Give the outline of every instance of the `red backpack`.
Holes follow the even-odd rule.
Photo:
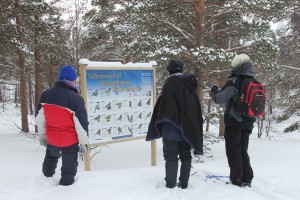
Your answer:
[[[242,115],[246,116],[255,117],[261,116],[262,117],[264,116],[265,112],[266,93],[265,93],[263,85],[253,77],[241,77],[242,79],[241,86],[240,86],[238,98],[236,100],[235,107],[236,111]]]

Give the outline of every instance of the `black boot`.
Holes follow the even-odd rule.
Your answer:
[[[188,183],[184,183],[180,181],[178,183],[178,187],[182,189],[186,189],[188,187]]]
[[[242,187],[247,187],[251,188],[251,182],[242,182],[241,188]]]

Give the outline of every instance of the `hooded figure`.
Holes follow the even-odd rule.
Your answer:
[[[251,60],[248,55],[244,54],[240,54],[240,55],[235,56],[231,63],[232,70],[231,71],[231,76],[243,76],[254,77],[253,68],[252,70],[253,65]]]
[[[159,97],[155,105],[152,117],[150,122],[146,139],[147,141],[163,137],[163,147],[165,161],[166,175],[165,179],[167,188],[173,188],[177,185],[183,189],[187,188],[190,174],[191,162],[191,147],[196,154],[203,155],[203,132],[202,123],[203,125],[202,113],[199,100],[196,93],[197,85],[197,80],[193,74],[185,75],[182,74],[183,66],[183,62],[179,60],[171,60],[166,68],[170,75],[170,77],[166,80]],[[178,155],[181,163],[179,182],[177,184],[178,159]]]
[[[249,136],[252,133],[253,125],[256,119],[254,117],[242,116],[235,111],[237,104],[235,103],[239,95],[239,90],[245,77],[248,78],[253,78],[254,74],[252,68],[253,65],[251,59],[245,54],[242,54],[235,56],[231,63],[232,68],[228,79],[225,85],[219,91],[218,86],[214,85],[211,89],[211,96],[214,102],[218,104],[226,103],[225,114],[224,112],[225,132],[225,137],[226,153],[230,169],[230,180],[232,184],[239,186],[246,186],[251,187],[251,182],[253,178],[253,172],[252,168],[250,164],[250,159],[248,154],[248,150]]]

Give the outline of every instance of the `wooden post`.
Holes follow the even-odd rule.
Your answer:
[[[156,140],[152,140],[151,143],[151,166],[156,166],[157,164],[157,142]],[[155,105],[156,101],[156,81],[157,83],[156,78],[156,65],[151,66],[153,67],[153,82],[154,80],[153,85],[153,105]]]
[[[88,144],[87,147],[88,148],[87,152],[84,157],[84,170],[87,171],[91,171],[90,158],[90,148]]]
[[[84,99],[85,103],[85,107],[87,108],[87,104],[86,83],[86,69],[87,65],[83,64],[81,65],[80,66],[80,93],[81,95]],[[84,170],[87,171],[91,171],[90,158],[90,147],[88,143],[87,148],[88,148],[87,152],[83,158],[84,162]]]
[[[156,166],[157,164],[157,144],[156,140],[152,140],[151,143],[151,166]]]
[[[86,86],[86,69],[87,65],[83,64],[81,65],[80,66],[80,92],[81,96],[84,98],[86,109],[87,107],[87,101]]]

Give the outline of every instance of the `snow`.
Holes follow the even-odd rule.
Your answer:
[[[45,151],[45,147],[40,147],[35,140],[13,130],[5,118],[10,118],[14,121],[20,118],[15,116],[16,112],[13,107],[11,110],[6,110],[7,116],[0,110],[0,158],[1,162],[0,169],[0,200],[63,200],[67,199],[78,200],[86,199],[109,200],[119,199],[126,200],[138,199],[149,200],[158,199],[177,200],[194,199],[217,200],[296,200],[300,199],[300,184],[298,180],[300,176],[298,152],[300,152],[300,135],[299,130],[285,135],[282,131],[287,124],[276,124],[276,132],[270,133],[271,139],[257,139],[256,127],[250,139],[249,152],[255,176],[253,182],[252,188],[242,188],[225,184],[226,178],[219,180],[207,179],[206,176],[213,175],[228,176],[229,170],[225,153],[223,140],[210,146],[211,150],[201,157],[201,162],[194,161],[188,189],[184,190],[179,188],[171,189],[164,188],[164,164],[161,140],[157,141],[158,166],[150,166],[150,143],[142,140],[113,144],[102,148],[102,152],[95,155],[91,162],[92,171],[84,171],[83,162],[79,159],[78,178],[74,184],[66,187],[58,185],[60,174],[60,163],[53,178],[45,178],[40,171]],[[288,122],[299,121],[299,116],[294,116]],[[218,130],[210,130],[216,134]]]
[[[152,67],[157,65],[157,62],[155,61],[151,61],[148,63],[134,63],[130,62],[130,63],[123,64],[120,62],[105,62],[89,61],[88,59],[84,59],[84,58],[79,60],[79,64],[83,65],[87,65],[87,67],[100,68],[111,67],[122,68],[135,67],[142,68],[140,67],[145,67],[147,68]]]

